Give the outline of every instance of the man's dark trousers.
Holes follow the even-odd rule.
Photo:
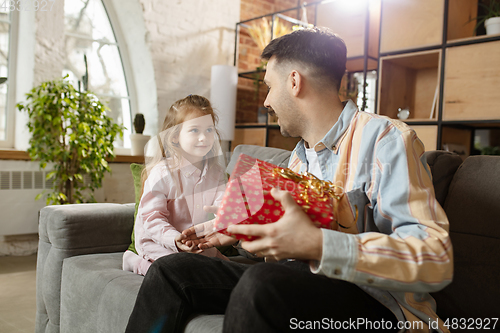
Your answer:
[[[194,314],[225,314],[224,325],[224,332],[275,332],[300,331],[305,328],[309,331],[339,331],[332,328],[336,321],[341,321],[351,332],[354,326],[348,326],[348,322],[356,322],[357,318],[372,321],[391,321],[396,328],[396,317],[386,308],[354,284],[311,273],[308,264],[298,261],[284,261],[277,263],[259,263],[255,265],[248,265],[187,253],[179,253],[160,258],[150,267],[141,287],[127,327],[126,333],[155,332],[182,332],[189,318]]]

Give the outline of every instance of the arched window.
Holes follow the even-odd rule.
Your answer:
[[[13,21],[19,18],[16,11],[10,11],[10,6],[0,6],[0,147],[11,147],[13,143],[14,133],[14,116],[15,104],[11,102],[14,100],[13,96],[13,89],[9,89],[9,81],[14,81],[12,76],[14,75],[13,64],[10,60],[14,41],[15,41],[15,31]]]
[[[131,103],[118,43],[107,13],[101,0],[65,0],[64,8],[65,18],[65,44],[66,60],[63,75],[68,74],[70,78],[76,85],[80,84],[80,89],[86,89],[96,94],[111,110],[111,115],[117,123],[123,124],[126,128],[123,139],[117,138],[116,147],[130,147],[129,135],[131,128]],[[86,81],[88,82],[88,87],[84,86]],[[84,77],[88,74],[87,81]]]

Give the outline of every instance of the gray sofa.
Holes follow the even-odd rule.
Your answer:
[[[36,333],[58,332],[111,333],[124,331],[143,277],[121,270],[122,254],[128,247],[133,226],[134,204],[81,204],[62,206],[48,206],[41,210],[39,230],[40,239],[37,267],[37,298]],[[440,151],[425,153],[432,173],[437,197],[449,216],[455,259],[455,279],[448,287],[434,295],[438,303],[438,314],[445,318],[485,318],[498,316],[496,303],[500,296],[496,281],[500,275],[500,207],[500,157],[477,156],[468,158],[463,164],[458,155]],[[241,145],[236,148],[227,170],[231,171],[238,155],[242,152],[281,166],[287,165],[290,152],[278,149]],[[223,315],[197,315],[187,324],[185,332],[221,332]]]

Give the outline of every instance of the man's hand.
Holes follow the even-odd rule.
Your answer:
[[[199,253],[203,252],[203,250],[199,249],[197,245],[193,243],[188,244],[190,245],[184,243],[183,240],[185,240],[186,236],[181,233],[182,234],[177,235],[175,239],[175,243],[177,247],[177,249],[181,252]]]
[[[212,247],[225,246],[234,244],[237,240],[235,238],[222,234],[218,232],[214,231],[214,224],[215,220],[211,220],[204,223],[198,224],[183,231],[182,234],[184,236],[183,243],[187,246],[196,246],[200,249],[205,250]]]
[[[275,188],[270,192],[275,199],[281,202],[285,212],[281,219],[274,223],[263,225],[230,225],[227,230],[231,233],[260,237],[255,240],[242,242],[242,247],[249,252],[265,257],[269,257],[279,260],[290,258],[302,260],[321,260],[322,252],[322,234],[321,230],[313,225],[311,220],[298,204],[294,200],[288,191],[282,191]]]

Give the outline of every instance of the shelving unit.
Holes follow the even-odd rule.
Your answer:
[[[445,80],[443,116],[444,121],[449,121],[459,120],[463,121],[500,119],[499,98],[490,98],[494,95],[498,96],[500,68],[500,40],[494,41],[460,46],[447,49],[447,65],[445,73]],[[471,112],[471,110],[477,110],[477,112]]]
[[[397,108],[410,107],[410,117],[404,121],[414,128],[428,150],[447,148],[458,152],[464,158],[473,153],[474,145],[474,133],[477,129],[488,128],[500,128],[500,95],[497,90],[500,83],[500,35],[488,36],[473,36],[476,22],[469,20],[478,15],[478,0],[383,0],[381,14],[377,113],[397,119]]]
[[[370,0],[365,7],[354,6],[348,1],[320,1],[308,3],[301,6],[279,11],[236,23],[236,33],[234,65],[237,65],[238,46],[239,42],[238,37],[241,28],[245,29],[249,27],[250,22],[264,18],[270,18],[271,26],[271,34],[274,29],[275,17],[293,24],[304,24],[296,19],[285,14],[298,13],[305,7],[309,10],[308,20],[314,25],[328,27],[341,36],[344,40],[348,50],[346,67],[348,72],[363,72],[363,83],[366,83],[367,71],[377,70],[378,64],[378,53],[381,0]],[[234,147],[240,143],[254,144],[287,149],[293,149],[300,138],[285,138],[280,134],[276,119],[268,118],[265,123],[236,123],[235,139],[230,146]],[[255,80],[257,75],[260,82],[263,78],[265,72],[255,70],[246,70],[239,73],[240,78]],[[361,95],[366,97],[366,90],[362,89]],[[341,84],[346,85],[346,76]]]
[[[437,116],[436,108],[438,101],[440,62],[441,57],[440,50],[432,50],[392,56],[387,56],[380,59],[379,100],[379,106],[380,114],[388,116],[392,118],[397,118],[398,108],[409,108],[411,112],[407,121],[418,121],[422,122],[436,120]]]

